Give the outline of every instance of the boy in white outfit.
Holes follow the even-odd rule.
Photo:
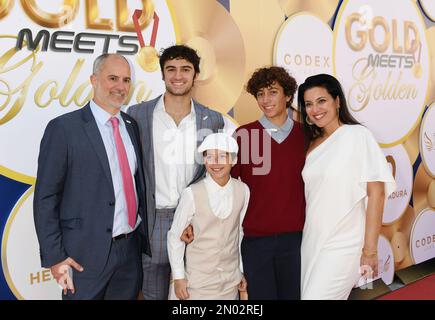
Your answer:
[[[237,159],[238,146],[234,138],[224,133],[218,133],[207,136],[199,147],[198,152],[203,153],[207,174],[205,178],[185,189],[182,194],[174,216],[173,224],[168,233],[168,251],[174,282],[175,295],[179,299],[210,299],[229,300],[238,299],[240,292],[246,292],[247,284],[243,274],[243,269],[240,251],[240,244],[243,237],[242,223],[248,206],[250,192],[246,184],[231,177],[230,172]],[[190,223],[193,227],[195,238],[187,247],[180,237],[184,230]]]

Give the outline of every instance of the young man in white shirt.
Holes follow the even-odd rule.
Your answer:
[[[151,256],[142,254],[143,272],[143,281],[142,292],[146,300],[164,300],[168,299],[170,272],[170,268],[167,251],[167,233],[171,226],[175,210],[182,192],[186,187],[202,178],[206,174],[201,155],[197,153],[197,147],[208,134],[228,128],[231,124],[221,114],[206,107],[195,101],[192,97],[192,90],[200,70],[200,58],[192,48],[182,45],[175,45],[164,50],[160,56],[160,64],[162,75],[166,88],[165,93],[152,100],[144,102],[130,107],[127,112],[138,122],[144,159],[145,178],[147,183],[146,197],[149,241],[151,246]]]

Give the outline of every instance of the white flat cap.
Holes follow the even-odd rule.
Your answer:
[[[207,150],[215,149],[220,150],[231,153],[238,153],[238,145],[235,139],[231,136],[225,133],[213,133],[206,137],[198,148],[198,153],[202,153]]]

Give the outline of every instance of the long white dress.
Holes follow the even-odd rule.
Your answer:
[[[367,182],[376,181],[385,182],[385,192],[386,198],[395,190],[396,185],[390,169],[383,153],[369,130],[360,125],[342,125],[326,140],[308,154],[302,174],[305,183],[306,215],[301,250],[301,299],[347,299],[352,288],[360,277],[359,268],[362,247],[364,242],[366,202],[367,198]]]

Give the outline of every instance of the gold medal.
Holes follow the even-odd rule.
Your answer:
[[[159,59],[157,51],[154,47],[149,46],[145,46],[140,49],[136,56],[136,59],[138,63],[144,71],[149,72],[153,72],[159,69]]]

